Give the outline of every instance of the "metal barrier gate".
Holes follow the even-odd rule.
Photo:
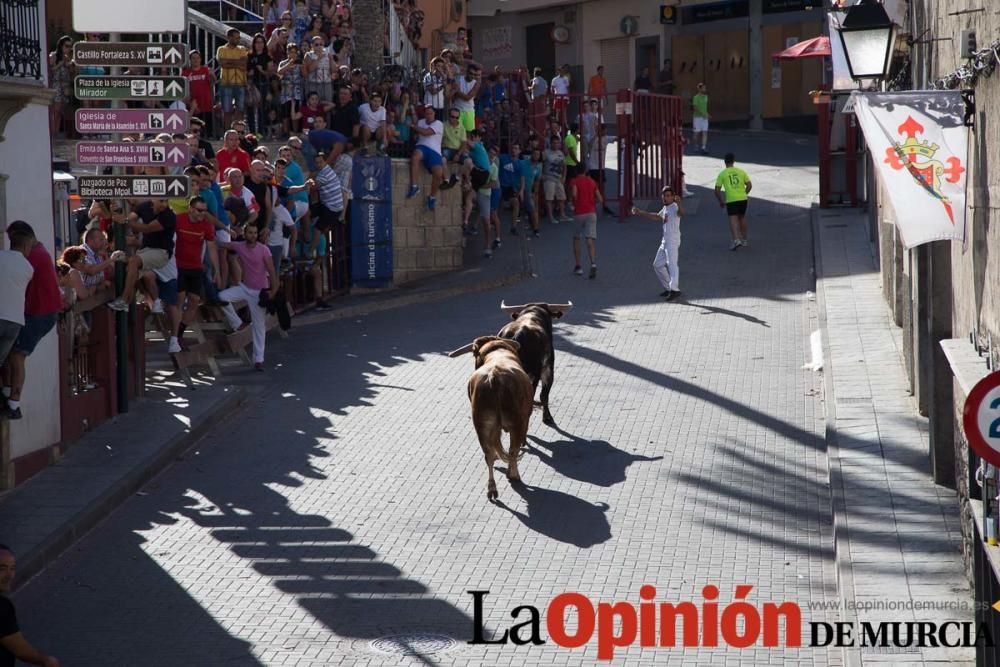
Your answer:
[[[682,168],[683,146],[681,99],[675,96],[640,93],[623,90],[618,92],[616,108],[618,127],[619,203],[619,220],[624,220],[636,200],[660,200],[660,189],[669,183],[676,193],[682,191]]]

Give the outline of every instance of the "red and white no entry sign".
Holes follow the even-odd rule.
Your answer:
[[[1000,467],[1000,370],[986,376],[975,385],[966,400],[963,412],[963,425],[967,439],[974,452],[990,464]]]

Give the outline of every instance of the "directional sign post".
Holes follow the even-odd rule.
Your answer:
[[[91,133],[103,134],[114,133],[154,133],[165,132],[174,133],[183,132],[188,128],[189,116],[188,111],[172,110],[104,109],[78,109],[75,113],[75,125],[77,132],[82,134]]]
[[[963,424],[966,437],[970,446],[977,455],[994,466],[1000,466],[1000,370],[988,375],[977,383],[970,392],[965,403],[963,413]]]
[[[190,160],[190,147],[184,143],[131,143],[77,142],[77,163],[84,165],[137,166],[160,166],[169,167],[186,166]]]
[[[188,93],[188,83],[185,77],[121,76],[76,76],[75,81],[75,96],[79,99],[142,100],[155,100],[172,101],[186,98]]]
[[[187,44],[164,42],[159,43],[105,42],[78,42],[73,46],[74,61],[77,66],[155,66],[182,67],[187,64],[188,48]]]
[[[185,176],[80,176],[77,180],[78,194],[83,199],[116,199],[158,197],[187,198],[190,193],[189,177]]]

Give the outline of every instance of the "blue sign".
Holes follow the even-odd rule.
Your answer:
[[[391,162],[388,157],[359,157],[353,159],[351,218],[351,272],[352,284],[359,287],[384,287],[391,283],[393,275],[392,232],[392,175]]]

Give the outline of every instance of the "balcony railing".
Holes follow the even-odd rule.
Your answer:
[[[41,25],[38,0],[4,0],[0,5],[0,78],[11,78],[44,81],[42,41],[40,29]]]

